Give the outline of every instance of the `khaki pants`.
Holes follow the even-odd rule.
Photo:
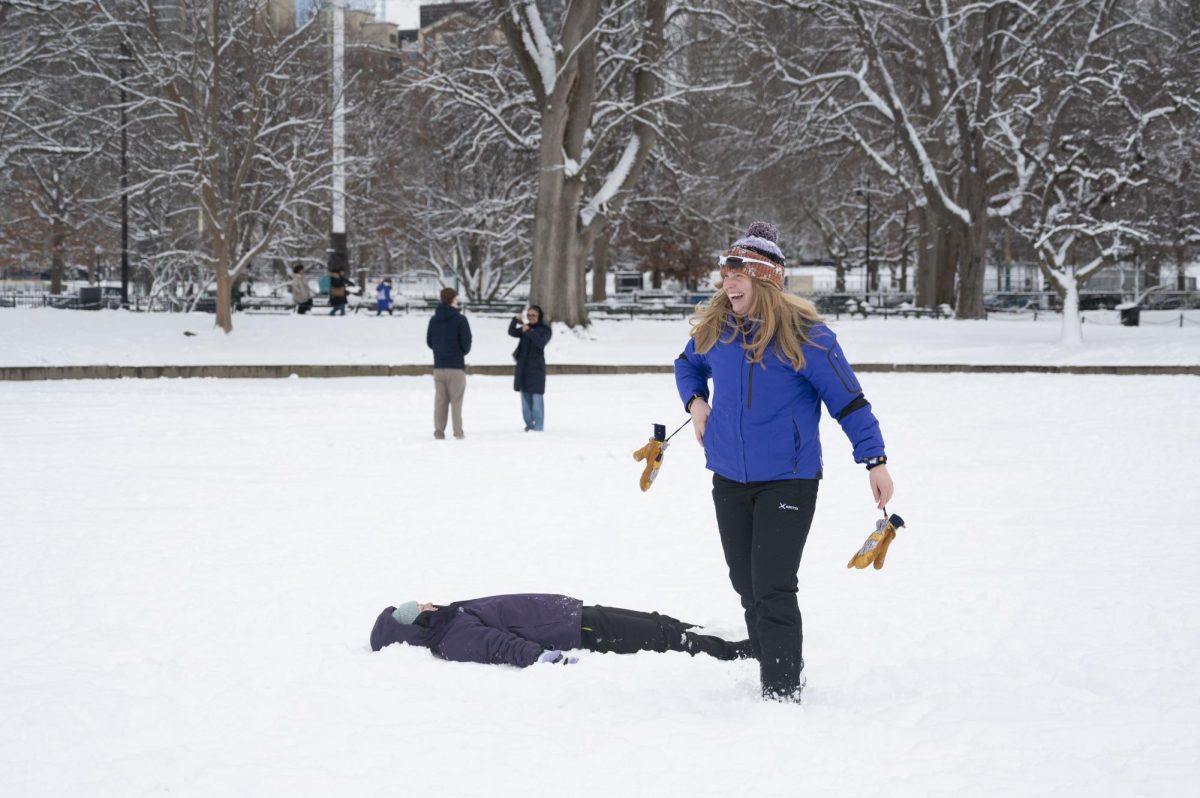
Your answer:
[[[463,437],[462,412],[462,403],[466,385],[465,369],[456,369],[433,368],[435,385],[434,429],[436,437],[444,437],[447,421],[448,409],[452,418],[453,431],[454,437]]]

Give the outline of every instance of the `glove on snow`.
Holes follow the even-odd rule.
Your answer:
[[[876,570],[883,568],[888,548],[896,536],[897,529],[904,526],[904,521],[897,515],[893,514],[889,517],[876,521],[876,529],[867,539],[859,550],[848,562],[847,568],[855,568],[862,569],[872,564]]]
[[[561,664],[567,665],[578,663],[578,657],[573,657],[565,656],[561,650],[546,650],[538,657],[538,662],[542,663]]]
[[[668,446],[666,442],[652,438],[642,447],[632,453],[635,461],[647,461],[639,482],[640,487],[643,492],[647,491],[656,478],[662,463],[662,454]]]

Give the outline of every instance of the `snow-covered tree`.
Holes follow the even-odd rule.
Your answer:
[[[96,85],[76,80],[72,69],[73,45],[86,26],[85,3],[80,0],[5,0],[0,8],[0,234],[24,261],[43,260],[49,264],[52,293],[60,293],[68,261],[92,265],[94,239],[85,242],[82,232],[94,222],[91,202],[102,166],[95,161],[99,137],[89,114]]]
[[[1151,217],[1133,195],[1146,187],[1147,146],[1152,132],[1188,111],[1189,100],[1176,85],[1159,83],[1151,61],[1142,56],[1170,44],[1171,35],[1148,24],[1131,4],[1107,0],[1059,29],[1055,47],[1041,48],[1041,60],[1022,76],[1028,87],[1020,102],[1023,146],[1016,157],[1031,166],[1025,211],[1009,219],[1035,247],[1043,274],[1063,301],[1063,343],[1082,343],[1079,303],[1079,290],[1096,272],[1129,256],[1131,248],[1150,239]]]
[[[187,187],[191,206],[174,210],[195,222],[216,287],[216,324],[227,332],[232,329],[231,296],[234,283],[289,230],[305,230],[305,209],[327,203],[327,177],[330,164],[328,132],[330,98],[325,79],[329,59],[317,24],[311,22],[297,30],[279,29],[268,0],[179,0],[168,7],[153,0],[94,0],[101,23],[97,34],[115,39],[128,64],[122,85],[132,98],[128,115],[150,116],[170,122],[171,137],[159,145],[173,156],[154,173],[143,176],[144,189],[166,184]],[[109,53],[94,53],[91,74],[114,79]]]
[[[658,111],[664,101],[662,65],[668,1],[662,0],[605,4],[597,0],[580,0],[552,8],[558,24],[532,0],[493,0],[499,23],[528,87],[528,106],[537,116],[537,185],[532,242],[531,301],[542,305],[550,317],[573,325],[586,323],[584,271],[595,218],[619,203],[634,186],[656,140]],[[612,142],[625,142],[615,162],[606,161]],[[520,145],[533,143],[513,131]]]
[[[474,109],[481,125],[471,126],[469,149],[500,135],[514,151],[532,154],[531,178],[535,181],[531,264],[531,296],[552,318],[572,324],[586,323],[584,267],[599,230],[611,223],[631,194],[662,132],[664,108],[704,88],[682,82],[672,64],[687,42],[671,38],[676,21],[694,9],[684,4],[653,0],[608,3],[592,0],[572,3],[492,0],[495,16],[484,25],[499,25],[505,46],[492,63],[456,73],[445,71],[425,84],[449,101]],[[521,92],[500,78],[514,63],[522,78]],[[482,36],[475,54],[482,59],[487,39]]]
[[[59,94],[64,76],[60,66],[71,57],[71,45],[83,19],[80,12],[89,0],[4,0],[0,5],[0,179],[9,172],[12,159],[17,155],[31,153],[54,154],[80,151],[79,146],[63,142],[61,132],[72,120],[71,108],[61,106]]]

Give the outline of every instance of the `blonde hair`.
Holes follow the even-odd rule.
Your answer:
[[[699,305],[691,319],[692,331],[696,351],[702,354],[707,352],[719,341],[727,343],[740,336],[742,348],[749,353],[751,362],[761,364],[767,348],[773,343],[778,354],[789,361],[797,371],[804,369],[805,363],[802,347],[811,342],[808,333],[813,325],[824,321],[812,303],[796,295],[785,293],[772,284],[755,279],[752,304],[747,317],[757,321],[758,325],[751,338],[740,325],[730,323],[729,317],[732,312],[732,305],[721,284],[709,303]],[[722,333],[728,333],[728,337],[722,338]]]

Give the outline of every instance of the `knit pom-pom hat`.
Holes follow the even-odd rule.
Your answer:
[[[412,624],[419,613],[419,606],[417,601],[409,601],[399,605],[392,613],[396,621],[402,624]]]
[[[721,276],[722,280],[734,271],[742,271],[753,278],[768,282],[783,290],[784,286],[784,269],[785,259],[777,243],[778,231],[774,225],[763,221],[754,221],[747,230],[747,234],[733,243],[722,258]]]

